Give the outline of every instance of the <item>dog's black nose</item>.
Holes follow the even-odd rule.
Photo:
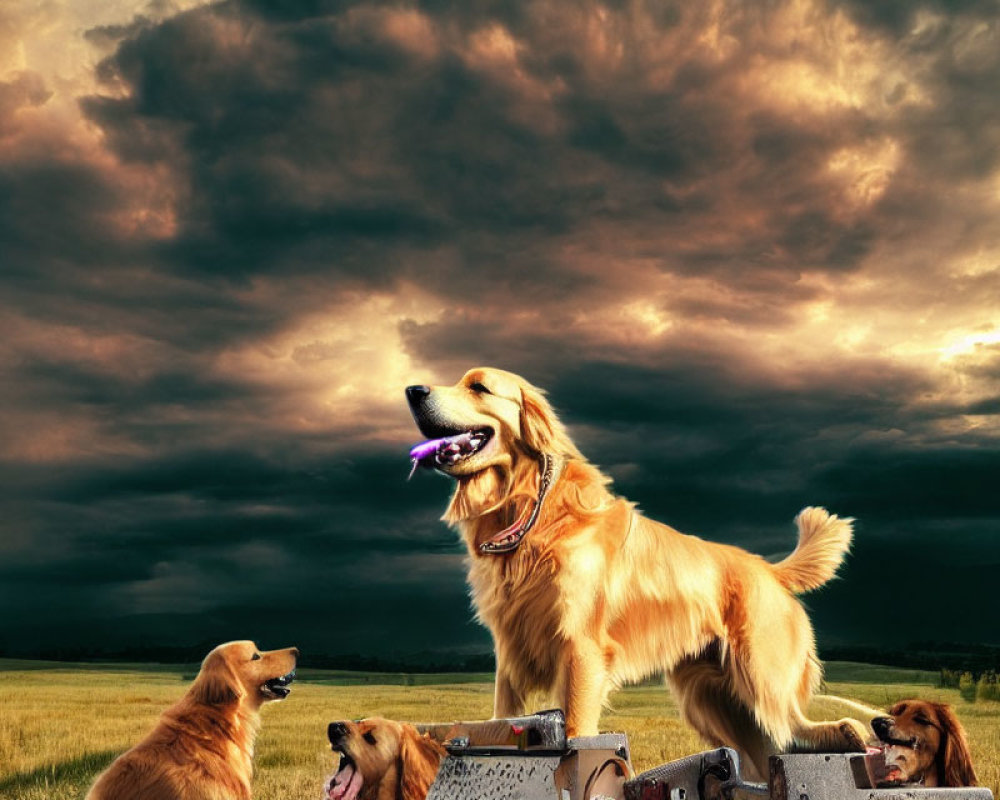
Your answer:
[[[330,744],[335,744],[347,737],[348,731],[347,725],[343,722],[329,722],[327,733]]]
[[[419,403],[431,393],[431,387],[424,385],[411,385],[406,388],[406,395],[408,400],[411,405],[415,405]]]
[[[876,735],[881,739],[888,736],[890,728],[893,722],[893,718],[889,717],[877,717],[871,720],[871,726]]]

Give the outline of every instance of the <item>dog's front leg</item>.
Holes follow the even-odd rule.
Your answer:
[[[498,654],[495,681],[494,710],[494,718],[500,718],[517,716],[522,713],[523,700],[513,687],[507,667]]]
[[[594,641],[586,639],[568,644],[566,650],[566,671],[564,679],[564,709],[566,716],[566,727],[567,737],[597,735],[600,715],[607,690],[607,671],[601,647]]]

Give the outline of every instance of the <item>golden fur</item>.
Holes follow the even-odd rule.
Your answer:
[[[439,468],[458,482],[444,519],[460,530],[469,552],[469,580],[478,617],[492,632],[497,662],[494,713],[499,717],[520,714],[529,695],[540,691],[554,697],[566,712],[569,735],[596,734],[602,706],[613,688],[663,671],[675,692],[685,719],[712,745],[734,744],[766,776],[768,754],[794,744],[813,750],[863,750],[867,729],[854,719],[812,723],[804,712],[822,677],[811,627],[797,594],[820,586],[833,576],[852,540],[851,520],[838,518],[819,508],[805,508],[798,516],[799,544],[791,555],[776,565],[736,547],[704,541],[642,516],[631,503],[608,490],[609,479],[582,456],[541,392],[519,376],[499,370],[476,367],[453,386],[411,387],[407,391],[415,420],[426,436],[442,436],[444,431],[490,430],[488,443],[469,457]],[[566,465],[544,502],[537,522],[514,552],[504,555],[481,554],[479,546],[516,520],[534,503],[539,487],[539,460],[543,453],[561,457]]]
[[[161,716],[159,723],[149,736],[119,757],[99,776],[87,796],[87,800],[251,800],[253,746],[259,725],[259,710],[264,702],[279,698],[263,686],[265,682],[286,675],[294,670],[298,650],[294,648],[261,653],[253,642],[241,641],[220,645],[205,657],[198,675],[185,695]]]
[[[334,751],[342,754],[337,773],[328,780],[326,786],[326,797],[332,800],[425,800],[446,751],[442,745],[425,734],[420,734],[413,725],[380,718],[371,718],[353,722],[347,721],[331,723],[328,729],[328,736]]]
[[[889,716],[872,720],[872,727],[880,741],[885,744],[885,758],[890,780],[895,783],[919,783],[925,786],[961,787],[978,785],[963,727],[951,708],[945,704],[920,700],[907,700],[896,703],[889,711]]]

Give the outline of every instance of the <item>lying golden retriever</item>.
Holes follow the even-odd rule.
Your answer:
[[[442,745],[427,735],[418,733],[413,725],[380,718],[371,718],[353,722],[345,721],[329,723],[328,736],[333,750],[341,756],[336,773],[326,782],[326,800],[425,800],[446,751]]]
[[[889,711],[889,716],[874,718],[870,724],[880,742],[885,746],[884,753],[887,772],[887,782],[893,784],[920,784],[930,787],[952,787],[977,786],[977,780],[963,727],[951,708],[945,704],[920,700],[907,700],[896,703]]]
[[[259,725],[259,711],[264,702],[283,699],[289,694],[298,652],[296,648],[261,653],[251,641],[238,641],[221,645],[212,650],[204,660],[198,675],[186,694],[162,715],[158,725],[148,737],[119,757],[97,779],[87,796],[87,800],[250,800],[254,741]]]
[[[793,554],[775,565],[739,548],[703,541],[641,516],[632,503],[609,492],[609,480],[581,455],[540,390],[513,373],[476,367],[453,386],[409,386],[405,393],[418,428],[429,440],[411,449],[412,462],[449,474],[458,484],[443,519],[459,528],[469,552],[469,579],[478,617],[492,632],[497,663],[494,715],[520,714],[529,693],[552,694],[566,712],[569,736],[596,734],[601,707],[614,687],[663,671],[674,689],[684,717],[712,745],[733,744],[766,776],[768,754],[792,745],[826,751],[863,750],[867,729],[849,717],[835,722],[810,722],[804,712],[821,678],[811,626],[795,594],[818,588],[833,576],[851,542],[851,520],[832,516],[820,508],[806,508],[798,515],[799,543]]]

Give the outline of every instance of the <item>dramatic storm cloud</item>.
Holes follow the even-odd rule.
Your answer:
[[[773,556],[792,548],[794,513],[812,503],[858,519],[856,549],[839,582],[808,598],[822,646],[939,640],[1000,642],[993,589],[1000,553],[1000,9],[988,2],[472,2],[460,4],[237,0],[208,4],[122,1],[10,8],[0,26],[0,595],[0,649],[19,654],[181,647],[248,636],[325,655],[486,652],[489,638],[471,620],[458,537],[440,522],[449,481],[422,473],[406,484],[408,446],[419,438],[402,399],[407,383],[450,382],[477,363],[515,370],[546,389],[584,452],[648,513],[683,530]],[[892,609],[925,603],[920,630],[908,630]]]

